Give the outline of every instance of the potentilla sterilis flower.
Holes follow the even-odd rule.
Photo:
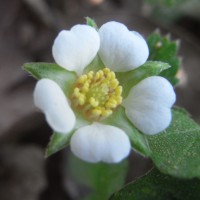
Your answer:
[[[104,119],[115,114],[115,110],[120,106],[124,106],[126,115],[135,127],[145,134],[156,134],[162,131],[168,127],[171,121],[171,108],[175,101],[175,93],[170,83],[164,78],[157,76],[149,77],[141,81],[131,89],[127,97],[123,98],[122,93],[123,89],[116,77],[115,72],[126,72],[134,69],[145,63],[149,54],[148,46],[142,36],[138,32],[130,31],[123,24],[116,22],[108,22],[101,27],[98,32],[93,28],[87,25],[77,25],[73,27],[69,31],[65,30],[61,31],[55,40],[53,47],[53,56],[56,63],[67,70],[76,72],[77,78],[68,96],[67,97],[57,83],[49,79],[42,79],[38,81],[34,93],[34,99],[35,105],[45,113],[46,119],[49,124],[54,131],[61,134],[71,134],[73,131],[70,144],[71,150],[75,155],[84,160],[90,162],[97,162],[101,161],[109,163],[116,163],[127,157],[130,151],[131,147],[129,139],[125,131],[118,127],[102,123]],[[106,68],[98,70],[92,70],[86,73],[84,70],[98,54]],[[87,123],[79,124],[76,113],[80,113],[84,118]]]

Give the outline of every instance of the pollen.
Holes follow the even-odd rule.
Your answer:
[[[103,119],[111,115],[116,108],[122,103],[122,86],[119,85],[119,81],[118,81],[114,72],[107,68],[102,69],[104,70],[100,70],[96,72],[92,71],[89,72],[79,77],[76,82],[71,96],[72,104],[75,107],[85,115],[89,119],[98,121]]]

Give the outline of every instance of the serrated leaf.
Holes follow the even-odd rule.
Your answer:
[[[120,188],[121,188],[124,183],[127,172],[128,167],[128,163],[127,160],[125,160],[117,164],[111,164],[99,163],[93,164],[82,161],[76,157],[71,154],[68,161],[69,165],[69,171],[70,175],[72,175],[75,180],[80,183],[87,187],[91,190],[91,192],[88,196],[83,199],[86,200],[107,200],[112,193]]]
[[[189,180],[177,179],[168,175],[161,174],[158,170],[154,169],[153,170],[144,176],[129,184],[122,189],[118,192],[117,192],[109,199],[112,200],[199,200],[200,198],[200,180],[195,179],[191,180]]]
[[[54,132],[51,137],[45,153],[45,157],[48,157],[61,150],[66,147],[70,144],[70,140],[72,135],[74,131],[70,132],[72,133],[64,134],[62,134]]]
[[[178,48],[179,46],[177,42],[178,41],[171,41],[169,37],[167,36],[162,36],[158,33],[154,32],[156,33],[153,33],[148,37],[147,42],[149,47],[150,53],[148,60],[156,61],[160,61],[168,63],[172,66],[168,69],[162,72],[160,75],[166,78],[174,85],[178,83],[178,78],[177,80],[176,75],[180,67],[180,60],[177,55]]]
[[[76,72],[67,71],[67,70],[62,68],[56,64],[52,63],[26,63],[23,65],[23,69],[25,70],[29,73],[35,78],[39,80],[39,79],[46,78],[50,79],[56,82],[62,89],[65,94],[67,94],[69,93],[71,88],[77,77],[78,76],[74,73]]]
[[[161,172],[174,176],[184,178],[192,178],[196,177],[200,178],[200,126],[193,121],[188,115],[186,115],[184,111],[177,109],[173,110],[173,120],[170,126],[167,130],[162,133],[152,136],[147,136],[150,148],[152,152],[151,157],[154,163]]]
[[[147,62],[138,68],[135,69],[131,71],[125,72],[120,72],[116,73],[117,79],[119,80],[120,84],[123,88],[123,94],[122,94],[124,98],[127,96],[131,88],[137,84],[139,82],[144,79],[148,77],[153,76],[159,75],[162,71],[167,69],[171,67],[170,66],[168,63],[153,61],[149,61]]]
[[[145,156],[149,156],[151,153],[150,149],[148,145],[148,140],[147,142],[146,136],[139,132],[128,119],[125,113],[125,110],[122,106],[118,107],[112,115],[101,122],[103,123],[118,127],[125,131],[126,133],[129,137],[133,148],[141,154]]]

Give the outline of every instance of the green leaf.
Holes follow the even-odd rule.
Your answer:
[[[77,77],[78,76],[74,73],[76,72],[67,71],[67,70],[62,68],[56,64],[52,63],[27,63],[23,65],[23,69],[30,73],[34,78],[39,79],[47,78],[52,80],[56,82],[62,89],[64,93],[68,95],[70,92],[71,88]]]
[[[86,17],[86,24],[96,29],[97,31],[98,29],[98,27],[96,23],[92,18],[88,17]]]
[[[128,119],[125,113],[125,109],[124,108],[120,106],[115,111],[111,116],[102,121],[102,123],[107,124],[118,127],[125,131],[126,133],[129,137],[133,148],[139,152],[141,154],[145,156],[149,156],[151,153],[150,149],[148,145],[148,142],[145,135],[138,131]]]
[[[179,46],[179,42],[170,40],[169,36],[161,36],[159,33],[155,32],[150,35],[147,40],[150,52],[149,58],[148,60],[156,61],[160,61],[168,63],[172,66],[168,69],[162,72],[160,75],[166,78],[174,85],[178,83],[178,78],[177,80],[176,75],[179,69],[180,65],[180,60],[177,55],[177,53]]]
[[[125,160],[117,164],[111,164],[99,163],[93,164],[81,161],[81,160],[71,154],[68,161],[69,165],[69,172],[76,181],[82,184],[87,187],[91,190],[91,192],[88,197],[83,198],[89,200],[107,200],[111,194],[123,186],[127,172],[128,167],[128,163],[127,160]]]
[[[173,112],[173,120],[171,126],[167,130],[162,133],[152,136],[147,136],[150,148],[152,152],[151,157],[154,163],[161,172],[174,176],[184,178],[192,178],[196,177],[200,178],[200,126],[193,121],[183,110],[175,109]]]
[[[149,61],[147,62],[138,68],[135,69],[131,71],[125,72],[120,72],[116,73],[117,79],[119,80],[120,84],[123,88],[123,94],[122,94],[124,98],[127,96],[131,88],[137,84],[139,82],[144,79],[148,77],[153,76],[159,75],[162,71],[167,69],[171,67],[170,66],[168,63],[159,62],[155,61]]]
[[[144,176],[133,182],[124,187],[123,189],[118,192],[117,192],[109,199],[112,200],[199,200],[200,198],[200,180],[195,179],[191,180],[177,179],[168,175],[161,174],[158,170],[154,169],[153,170]]]
[[[72,135],[74,131],[70,132],[72,133],[64,134],[62,134],[54,132],[50,139],[50,140],[45,153],[45,157],[48,157],[61,150],[66,147],[70,144],[70,140]]]

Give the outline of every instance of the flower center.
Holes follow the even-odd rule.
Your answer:
[[[104,70],[100,70],[95,73],[95,72],[91,71],[79,77],[75,84],[75,86],[72,95],[72,104],[77,108],[82,111],[84,115],[90,119],[95,120],[100,120],[105,118],[112,114],[114,109],[119,105],[121,104],[122,100],[122,86],[119,85],[119,81],[117,80],[114,72],[110,71],[110,69],[106,68],[102,69]]]

